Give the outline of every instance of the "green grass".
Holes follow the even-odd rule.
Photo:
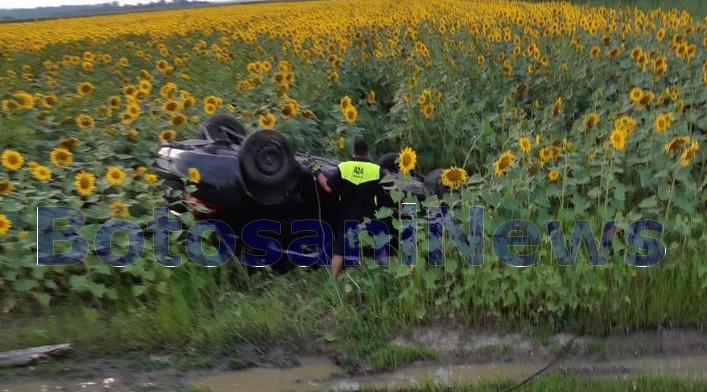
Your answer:
[[[421,347],[404,347],[388,345],[373,352],[368,359],[368,363],[372,371],[383,371],[393,369],[415,361],[427,359],[432,359],[436,357],[436,352],[430,349]]]
[[[205,286],[209,279],[196,275],[189,279],[176,279],[170,282],[168,293],[152,302],[119,309],[98,309],[73,305],[55,307],[38,314],[15,315],[14,326],[3,330],[4,337],[0,342],[0,351],[66,341],[71,342],[77,356],[125,354],[134,351],[159,352],[164,350],[178,354],[211,353],[215,355],[223,354],[230,349],[233,343],[247,341],[259,344],[288,341],[292,339],[312,336],[316,329],[316,320],[327,308],[310,285],[314,282],[317,288],[323,284],[322,277],[305,271],[298,271],[285,277],[267,278],[253,276],[253,290],[238,291],[237,287],[212,283],[212,287]],[[214,272],[203,269],[204,274]]]
[[[460,327],[489,327],[502,330],[513,329],[534,332],[537,344],[546,345],[551,333],[559,331],[602,335],[610,331],[660,327],[699,327],[705,325],[705,313],[697,311],[706,291],[700,279],[700,264],[691,252],[684,252],[680,258],[652,268],[640,269],[633,278],[623,272],[626,267],[616,261],[602,268],[585,265],[586,260],[562,270],[549,261],[524,269],[505,267],[472,267],[460,264],[454,272],[420,266],[410,275],[400,275],[396,267],[378,268],[372,266],[345,271],[341,280],[334,284],[325,270],[299,269],[285,275],[272,277],[264,273],[251,275],[226,268],[183,268],[176,272],[185,275],[169,280],[167,293],[146,302],[104,308],[90,307],[79,302],[54,307],[38,312],[14,313],[12,326],[3,327],[0,351],[69,341],[75,346],[74,356],[80,358],[102,355],[128,355],[134,352],[174,356],[169,362],[182,368],[211,366],[217,358],[231,355],[234,344],[243,343],[266,348],[273,345],[295,345],[324,337],[354,371],[358,365],[379,370],[431,356],[431,352],[388,346],[397,333],[417,325],[432,322],[449,322]],[[576,293],[579,306],[558,308],[552,313],[532,313],[556,298],[553,290]],[[503,295],[517,285],[525,285],[526,298],[507,298]],[[591,347],[595,355],[602,356],[603,347]],[[589,282],[588,292],[579,291],[583,282]],[[547,314],[546,320],[535,317]]]
[[[666,378],[641,378],[621,380],[613,379],[583,379],[576,376],[556,375],[542,377],[516,390],[524,392],[557,392],[576,391],[599,392],[624,392],[628,391],[659,392],[667,391],[676,392],[694,392],[707,390],[707,381],[690,380]],[[456,386],[452,389],[447,386],[428,385],[414,388],[392,389],[366,389],[362,392],[404,392],[447,392],[451,391],[460,392],[494,392],[503,391],[516,385],[517,381],[506,380],[469,385]]]
[[[610,355],[610,350],[606,341],[602,340],[601,341],[593,342],[588,345],[587,351],[590,356],[595,356],[601,360],[606,360]]]

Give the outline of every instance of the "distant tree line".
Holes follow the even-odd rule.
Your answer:
[[[20,9],[0,9],[0,21],[4,22],[69,17],[85,16],[101,14],[108,14],[141,11],[161,10],[208,5],[213,4],[208,1],[191,0],[172,0],[170,1],[161,0],[144,4],[130,5],[121,5],[116,1],[92,5],[67,5],[52,7],[43,7]]]

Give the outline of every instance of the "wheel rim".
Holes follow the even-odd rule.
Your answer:
[[[255,165],[262,174],[269,176],[277,174],[282,168],[284,164],[284,155],[279,146],[273,143],[266,143],[258,148],[255,154]]]

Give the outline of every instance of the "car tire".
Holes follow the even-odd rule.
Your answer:
[[[299,177],[298,172],[299,168],[290,145],[286,138],[280,132],[263,130],[248,135],[241,146],[240,155],[241,172],[248,190],[255,199],[262,204],[272,205],[282,203],[287,199],[288,195],[297,185]]]
[[[218,114],[210,117],[200,125],[201,132],[204,139],[211,141],[227,141],[235,144],[240,145],[246,136],[246,131],[242,124],[235,118],[227,114]]]
[[[391,173],[399,173],[399,166],[396,161],[398,158],[398,153],[392,152],[384,154],[378,159],[378,164],[382,169],[386,170]]]

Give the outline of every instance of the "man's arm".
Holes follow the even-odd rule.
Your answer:
[[[315,175],[318,183],[322,188],[325,192],[331,194],[333,191],[329,185],[326,176],[320,171]]]
[[[338,178],[340,178],[340,173],[338,169],[334,175],[331,179],[332,183],[330,185],[330,180],[324,175],[318,163],[313,161],[310,165],[310,170],[315,177],[316,180],[319,185],[325,192],[330,194],[333,193],[333,189],[338,182]]]

